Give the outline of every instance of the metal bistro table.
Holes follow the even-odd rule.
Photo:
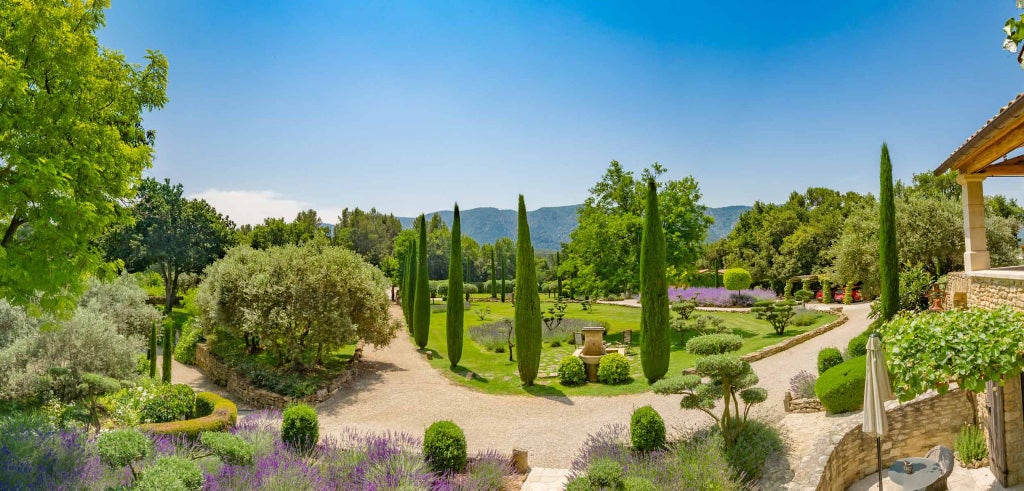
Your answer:
[[[915,457],[896,460],[889,469],[888,476],[895,483],[907,491],[916,490],[922,490],[937,480],[942,476],[943,472],[938,462],[932,459]],[[909,462],[912,467],[912,472],[908,473],[905,469],[904,462]]]

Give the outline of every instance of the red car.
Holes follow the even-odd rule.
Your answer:
[[[844,297],[845,293],[844,289],[840,288],[834,288],[832,294],[835,302],[842,302]],[[855,287],[852,291],[852,298],[854,302],[858,302],[863,300],[861,292],[860,287]],[[821,301],[822,297],[822,291],[817,291],[815,296],[816,300]]]

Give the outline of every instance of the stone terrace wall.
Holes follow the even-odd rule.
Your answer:
[[[997,278],[977,276],[969,276],[966,272],[949,273],[943,307],[947,309],[955,308],[953,297],[956,292],[966,293],[966,307],[992,309],[1005,305],[1008,305],[1019,311],[1024,311],[1024,280],[1019,279]]]
[[[943,445],[952,448],[956,436],[963,424],[973,422],[973,408],[962,391],[954,390],[942,395],[925,396],[902,405],[897,405],[887,410],[889,425],[889,434],[882,438],[882,465],[887,467],[900,458],[925,455],[929,449],[936,445]],[[824,445],[834,445],[833,449],[821,449],[821,455],[829,455],[818,482],[817,491],[842,491],[847,489],[850,485],[877,470],[876,443],[874,438],[864,434],[861,430],[862,418],[850,417],[843,421],[844,434],[840,438],[832,437]]]
[[[363,348],[361,343],[356,347],[353,357],[349,360],[347,369],[337,378],[314,394],[300,398],[289,397],[256,387],[243,376],[227,366],[213,355],[205,343],[201,343],[196,346],[195,366],[207,377],[217,385],[225,388],[236,400],[241,401],[254,408],[273,408],[282,409],[292,402],[302,402],[313,405],[318,404],[325,401],[337,392],[340,388],[355,376],[355,365],[361,357]]]

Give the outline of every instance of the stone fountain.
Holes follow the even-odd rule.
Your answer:
[[[625,355],[626,348],[616,348],[606,347],[603,340],[605,329],[604,327],[582,327],[583,339],[583,346],[576,349],[573,355],[580,357],[584,364],[586,376],[589,382],[597,382],[598,367],[601,359],[606,354],[614,352]]]

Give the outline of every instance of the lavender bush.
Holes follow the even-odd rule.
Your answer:
[[[747,289],[738,294],[723,287],[716,288],[710,287],[694,287],[682,288],[675,287],[669,288],[668,295],[671,301],[682,299],[692,300],[701,306],[721,307],[752,306],[756,301],[777,299],[775,293],[770,290],[759,288]]]
[[[814,388],[817,378],[817,377],[805,370],[801,370],[790,379],[790,391],[798,398],[816,398]]]
[[[0,489],[49,489],[54,490],[77,489],[99,477],[103,470],[95,451],[89,444],[86,431],[82,429],[57,430],[42,418],[36,416],[15,414],[0,420]]]

